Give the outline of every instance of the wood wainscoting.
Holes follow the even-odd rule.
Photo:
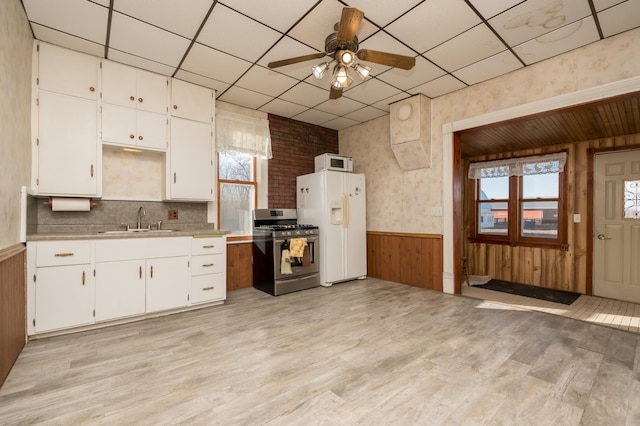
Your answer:
[[[227,243],[227,291],[231,291],[243,288],[253,287],[253,273],[251,260],[253,243],[249,241],[247,242]]]
[[[26,248],[24,244],[16,244],[0,251],[0,387],[3,383],[26,342],[26,277],[25,273]]]
[[[379,232],[369,231],[367,235],[367,256],[368,276],[432,290],[443,291],[443,246],[442,235]]]

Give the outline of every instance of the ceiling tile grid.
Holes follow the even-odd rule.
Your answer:
[[[212,88],[219,100],[338,130],[385,115],[389,110],[389,104],[419,93],[434,98],[496,77],[611,36],[640,27],[640,0],[393,0],[280,0],[276,2],[248,0],[191,0],[187,2],[167,0],[21,0],[36,39]],[[359,59],[360,64],[372,67],[370,77],[363,81],[355,76],[339,100],[328,100],[332,68],[321,81],[312,76],[311,66],[333,60],[329,56],[270,69],[267,65],[273,61],[325,52],[325,38],[333,32],[344,7],[356,7],[365,14],[357,33],[358,48],[392,53],[416,58],[416,65],[409,71]]]

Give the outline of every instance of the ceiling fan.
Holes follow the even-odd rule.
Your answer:
[[[352,79],[349,72],[349,68],[353,69],[360,78],[365,79],[370,75],[371,67],[356,63],[356,57],[361,60],[407,70],[413,68],[415,64],[415,58],[391,53],[365,49],[360,50],[356,33],[359,29],[364,16],[363,12],[356,8],[344,7],[342,11],[341,19],[334,27],[334,32],[327,36],[325,40],[325,51],[317,53],[275,61],[268,64],[268,68],[275,68],[315,59],[319,59],[328,56],[332,58],[330,61],[324,62],[312,67],[313,75],[320,80],[333,65],[330,93],[330,99],[339,99],[342,95],[343,89],[348,87]]]

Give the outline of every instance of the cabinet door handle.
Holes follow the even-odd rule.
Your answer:
[[[150,266],[150,277],[153,278],[153,266]]]
[[[92,86],[89,88],[90,92],[94,92],[95,90],[96,89]]]
[[[177,105],[173,105],[173,109],[176,110],[178,109],[178,106]]]
[[[176,183],[177,177],[177,173],[174,172],[173,177],[173,182]]]
[[[55,253],[54,256],[57,257],[67,257],[72,256],[75,254],[72,252],[65,252],[61,253]]]
[[[130,100],[133,101],[135,101],[135,97],[134,96],[130,96]]]
[[[138,100],[141,104],[143,102],[143,98],[139,97],[141,98],[138,98]]]
[[[90,169],[90,176],[93,177],[94,177],[94,166],[95,165],[91,164]]]
[[[142,268],[143,267],[139,266],[139,277],[141,280],[142,276]]]
[[[203,246],[201,247],[205,249],[210,249],[216,247],[213,245],[205,245]]]
[[[138,139],[142,141],[143,140],[143,136],[141,135],[137,137],[139,138]]]
[[[212,267],[215,265],[212,263],[208,264],[203,264],[202,267]]]
[[[205,291],[209,291],[214,289],[214,287],[212,286],[210,287],[206,287],[201,290]]]
[[[133,139],[136,137],[132,134],[131,133],[129,137],[131,138],[129,139]]]
[[[82,283],[83,287],[85,285],[86,277],[85,271],[83,271],[82,274]]]

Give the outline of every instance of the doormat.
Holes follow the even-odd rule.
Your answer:
[[[535,298],[541,300],[568,305],[570,305],[581,296],[579,293],[570,292],[566,291],[549,289],[540,287],[515,283],[493,279],[492,278],[489,282],[483,285],[476,285],[473,287],[481,288],[508,293],[522,296]]]

